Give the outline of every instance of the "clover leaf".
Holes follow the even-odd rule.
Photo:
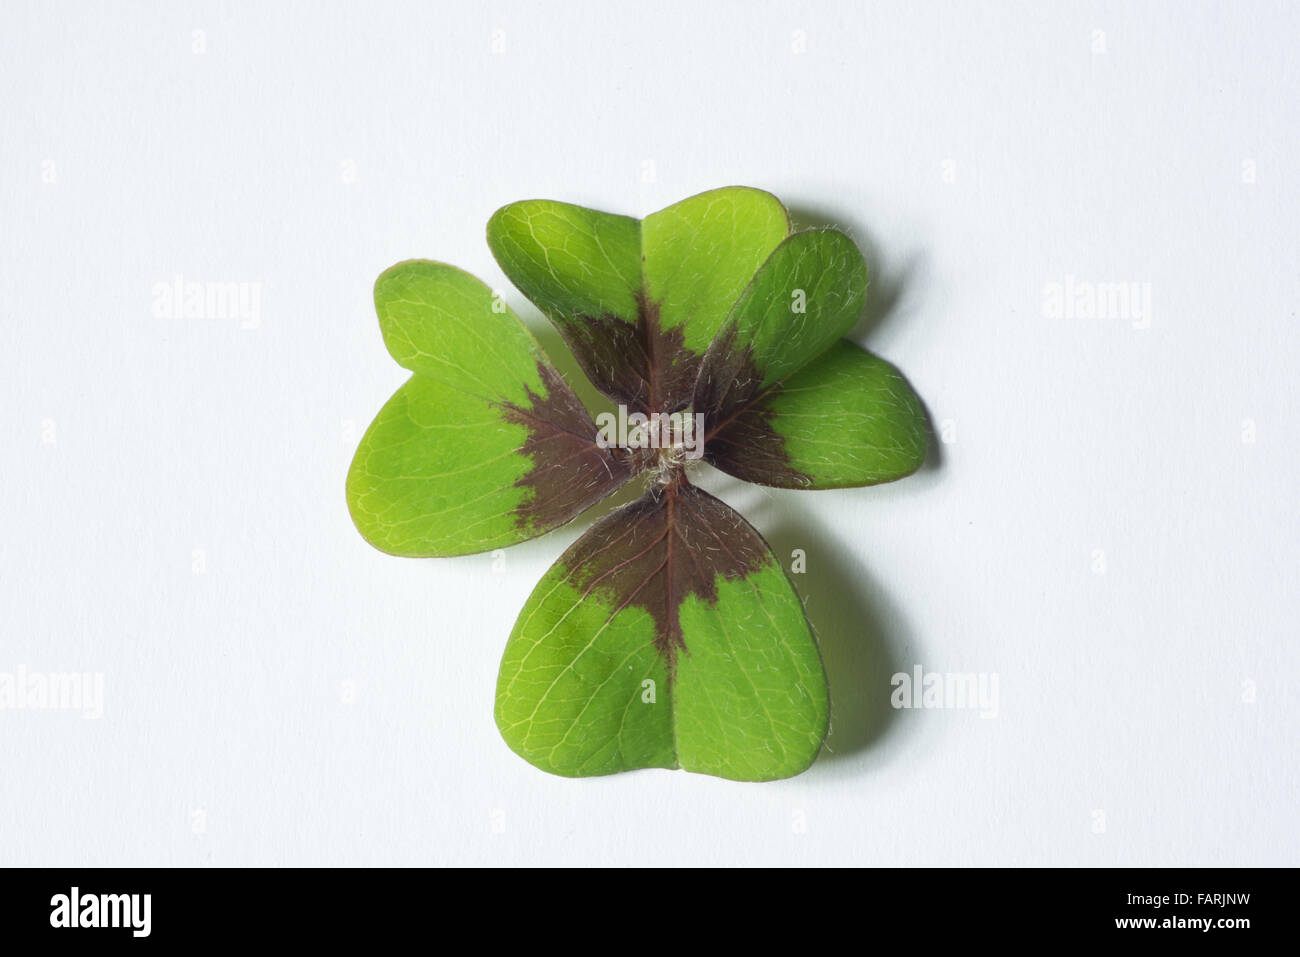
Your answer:
[[[529,597],[505,646],[494,712],[506,744],[536,767],[565,776],[590,776],[648,767],[677,768],[751,782],[797,775],[815,759],[828,727],[828,691],[819,651],[791,581],[763,538],[741,515],[688,480],[695,456],[740,479],[781,488],[842,488],[894,480],[920,467],[928,431],[921,403],[894,367],[843,338],[863,312],[867,268],[852,239],[832,229],[793,232],[785,207],[767,192],[735,186],[700,194],[640,220],[553,201],[530,200],[506,205],[488,221],[487,242],[506,275],[552,321],[593,385],[616,404],[631,428],[601,429],[513,312],[484,283],[449,265],[427,261],[402,262],[381,275],[374,290],[381,331],[391,355],[413,375],[384,406],[362,439],[347,479],[348,506],[362,537],[383,551],[402,556],[455,556],[500,548],[556,529],[642,473],[647,487],[639,499],[602,517],[559,558]]]

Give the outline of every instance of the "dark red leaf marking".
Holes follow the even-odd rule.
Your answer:
[[[548,394],[544,399],[528,390],[529,408],[523,409],[513,406],[503,407],[505,421],[525,426],[528,436],[519,451],[533,459],[533,466],[515,485],[532,490],[529,500],[515,511],[518,526],[544,530],[565,524],[586,509],[614,492],[636,472],[630,456],[618,450],[602,449],[596,442],[597,429],[587,410],[558,373],[546,363],[539,363],[539,373]]]
[[[779,487],[800,487],[813,484],[811,477],[794,468],[785,447],[785,438],[771,426],[773,412],[766,400],[780,388],[780,382],[763,389],[762,375],[754,359],[752,346],[736,347],[734,323],[721,332],[704,357],[694,392],[693,408],[705,415],[705,460],[719,469],[749,480]]]
[[[678,475],[669,485],[655,485],[640,499],[616,511],[595,524],[559,559],[575,588],[587,595],[596,592],[615,608],[610,618],[630,606],[643,608],[654,620],[657,646],[673,676],[678,652],[689,652],[682,635],[679,613],[682,602],[692,595],[711,602],[717,599],[717,578],[737,579],[752,573],[770,560],[770,548],[747,521],[728,506]]]
[[[626,405],[629,411],[647,414],[680,412],[690,405],[701,357],[683,346],[681,327],[666,331],[660,324],[658,304],[638,295],[635,321],[613,315],[555,317],[554,322],[580,365],[597,389],[614,401]]]

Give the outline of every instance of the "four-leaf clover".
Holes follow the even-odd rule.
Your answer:
[[[401,556],[453,556],[498,549],[562,526],[639,474],[650,476],[643,496],[597,521],[548,571],[521,611],[501,662],[494,713],[505,742],[532,765],[560,775],[589,776],[647,767],[678,768],[751,782],[788,777],[809,767],[826,735],[830,702],[819,651],[792,583],[765,541],[740,514],[687,480],[689,423],[701,415],[703,460],[738,478],[778,488],[821,489],[868,485],[909,475],[923,462],[928,436],[923,406],[894,367],[843,338],[863,312],[868,269],[849,237],[831,228],[792,232],[788,212],[773,195],[734,186],[694,196],[640,220],[551,201],[523,201],[501,208],[488,222],[487,241],[506,275],[553,322],[591,382],[635,424],[623,446],[601,440],[595,421],[512,311],[483,282],[449,265],[424,260],[399,263],[377,279],[375,299],[385,344],[412,376],[385,405],[361,441],[346,483],[350,512],[367,542]]]

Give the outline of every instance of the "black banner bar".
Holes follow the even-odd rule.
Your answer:
[[[1293,921],[1283,912],[1292,897],[1293,871],[1262,869],[1073,870],[1069,869],[872,870],[783,875],[768,871],[621,870],[611,874],[576,869],[559,874],[522,870],[506,875],[488,871],[301,869],[13,869],[0,872],[0,932],[7,945],[70,943],[87,947],[268,942],[373,944],[388,937],[427,933],[472,919],[477,929],[489,914],[489,932],[536,927],[541,944],[562,924],[592,936],[637,922],[637,933],[657,934],[669,911],[722,922],[742,936],[779,918],[788,925],[832,926],[873,939],[922,930],[926,942],[952,940],[1009,941],[1131,939],[1138,944],[1214,942],[1217,947],[1249,942],[1257,931],[1283,933]]]

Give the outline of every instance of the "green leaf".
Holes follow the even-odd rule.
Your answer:
[[[790,231],[787,212],[770,193],[743,187],[729,187],[691,197],[641,221],[557,202],[533,200],[510,204],[493,215],[487,230],[488,243],[506,275],[553,321],[594,385],[612,399],[642,413],[679,411],[690,404],[701,357],[754,272]]]
[[[483,283],[453,266],[413,260],[390,268],[376,282],[375,299],[385,342],[396,360],[415,374],[382,409],[362,439],[348,475],[347,496],[353,520],[365,539],[382,551],[405,556],[450,556],[489,550],[522,541],[561,525],[620,486],[632,474],[625,458],[597,446],[594,422],[519,320]]]
[[[412,372],[486,400],[520,405],[528,403],[529,392],[537,393],[544,390],[542,369],[545,361],[536,341],[513,312],[481,280],[455,267],[433,261],[411,260],[390,267],[375,281],[374,298],[384,341],[395,361]]]
[[[559,559],[528,599],[507,645],[499,676],[496,709],[497,724],[510,747],[538,768],[566,776],[598,775],[645,767],[679,768],[738,780],[757,781],[788,777],[805,769],[817,755],[828,724],[827,688],[818,651],[790,581],[762,538],[742,517],[710,495],[682,481],[653,491],[597,523]]]
[[[717,334],[736,301],[765,260],[789,234],[790,222],[786,208],[770,193],[747,187],[727,187],[695,195],[646,217],[642,224],[643,269],[649,300],[657,306],[660,325],[666,330],[681,330],[683,347],[696,356],[702,356]]]
[[[496,211],[487,225],[487,242],[506,275],[546,315],[557,321],[579,316],[596,317],[608,315],[630,324],[636,321],[641,282],[640,222],[635,218],[588,209],[571,204],[545,200],[529,200],[512,203]]]
[[[721,420],[765,390],[808,364],[847,332],[862,314],[867,286],[867,270],[861,254],[849,236],[830,229],[799,232],[786,239],[763,264],[735,304],[723,328],[704,357],[695,393],[693,406],[708,417],[705,421]]]
[[[775,487],[824,489],[869,485],[898,479],[914,472],[923,463],[928,443],[928,422],[919,398],[894,366],[848,341],[840,340],[819,358],[713,426],[705,444],[705,459],[716,467],[746,481]]]

